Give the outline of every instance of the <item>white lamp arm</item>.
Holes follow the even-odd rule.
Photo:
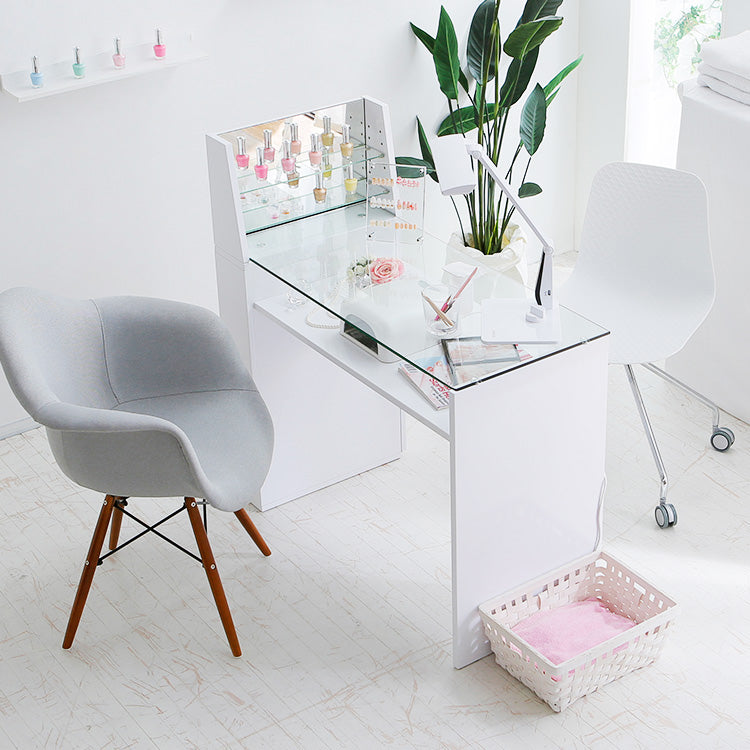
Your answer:
[[[537,305],[550,310],[553,306],[552,264],[551,259],[554,249],[552,243],[548,241],[521,206],[520,201],[500,173],[497,167],[492,161],[483,146],[477,143],[466,141],[465,146],[469,155],[482,164],[493,180],[498,184],[525,222],[542,244],[543,253],[535,287],[535,296]],[[543,318],[543,311],[532,309],[532,313]]]

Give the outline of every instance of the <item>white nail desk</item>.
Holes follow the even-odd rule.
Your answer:
[[[365,98],[300,117],[299,131],[319,128],[325,113],[335,122],[325,202],[315,202],[315,171],[304,152],[296,160],[299,184],[293,187],[282,170],[258,183],[251,167],[237,172],[236,135],[262,144],[262,130],[271,129],[276,140],[285,128],[285,119],[208,136],[207,141],[221,316],[231,329],[273,417],[276,439],[273,463],[258,503],[263,511],[397,458],[404,451],[403,413],[407,413],[449,441],[452,514],[453,662],[458,669],[490,653],[476,608],[481,602],[591,552],[596,544],[604,471],[607,371],[607,331],[570,311],[561,309],[562,339],[558,344],[523,345],[527,360],[497,363],[461,385],[449,378],[449,408],[437,411],[398,370],[400,361],[384,362],[334,328],[317,327],[348,318],[362,324],[350,311],[375,303],[386,322],[363,339],[386,359],[400,358],[417,366],[442,351],[440,343],[426,332],[419,294],[420,283],[441,281],[443,265],[460,258],[460,252],[426,233],[420,241],[393,244],[388,254],[404,263],[401,277],[382,285],[359,286],[346,271],[368,252],[373,212],[365,210],[368,161],[393,158],[385,106]],[[492,271],[474,279],[471,298],[519,296],[524,289]],[[478,312],[462,316],[460,336],[478,333]],[[341,123],[351,126],[352,158],[341,156]],[[420,319],[421,328],[387,318],[405,307]],[[354,194],[343,188],[350,162],[359,186]]]

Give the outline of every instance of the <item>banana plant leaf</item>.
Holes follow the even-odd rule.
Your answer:
[[[435,182],[438,182],[438,178],[434,163],[434,159],[432,153],[426,134],[418,116],[417,119],[417,123],[418,137],[422,159],[426,162],[429,167],[428,174]]]
[[[546,99],[543,88],[538,83],[525,102],[521,115],[520,130],[521,141],[529,155],[533,155],[539,147],[543,139],[546,123]]]
[[[439,126],[436,135],[441,136],[459,133],[469,133],[478,127],[477,118],[477,109],[473,105],[454,110],[453,114],[446,116]],[[486,122],[495,118],[498,107],[495,103],[486,103],[484,121]]]
[[[539,53],[539,47],[535,47],[523,59],[513,58],[507,72],[505,81],[500,92],[500,102],[503,107],[509,107],[516,103],[523,95],[527,88],[536,66]]]
[[[545,17],[518,26],[506,39],[503,49],[508,56],[522,60],[530,51],[537,47],[551,34],[560,27],[563,21],[562,17]]]
[[[495,0],[483,0],[477,8],[472,19],[467,44],[467,62],[470,73],[477,82],[488,82],[494,79],[496,72],[495,60],[496,54],[496,44],[500,42],[499,23],[495,14]]]
[[[422,42],[432,57],[434,54],[434,49],[435,39],[426,32],[412,23],[409,24],[415,36]],[[459,74],[459,83],[466,93],[469,94],[469,82],[464,72],[460,69]]]
[[[397,165],[397,176],[407,178],[419,178],[423,176],[422,167],[426,169],[428,174],[432,171],[434,174],[434,168],[426,160],[413,157],[406,157],[400,156],[395,159]]]
[[[441,6],[440,18],[433,50],[433,58],[440,88],[444,95],[449,99],[453,100],[458,99],[458,82],[460,67],[457,39],[452,21],[445,8]]]
[[[518,193],[518,197],[521,198],[529,197],[537,195],[542,192],[542,188],[538,184],[531,182],[526,182],[520,186]]]
[[[518,25],[545,17],[555,15],[563,0],[527,0],[525,7]]]
[[[563,68],[556,76],[552,78],[546,86],[544,86],[544,92],[549,104],[563,80],[574,70],[576,69],[583,59],[583,55],[581,55],[576,59]]]

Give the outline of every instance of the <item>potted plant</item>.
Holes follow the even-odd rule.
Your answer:
[[[471,22],[466,48],[466,64],[462,67],[454,24],[442,5],[435,38],[412,23],[411,29],[432,56],[440,89],[447,101],[448,113],[437,128],[437,136],[460,133],[467,137],[474,137],[484,145],[494,164],[502,165],[508,181],[522,198],[538,195],[543,189],[528,178],[530,164],[544,137],[548,108],[557,95],[562,81],[581,63],[582,55],[570,63],[545,85],[535,84],[523,103],[520,120],[520,137],[517,142],[509,133],[507,127],[511,110],[522,98],[529,87],[543,41],[561,26],[563,18],[555,14],[563,0],[526,0],[521,17],[515,27],[503,41],[498,16],[500,0],[483,0],[476,9]],[[454,199],[451,198],[458,217],[462,243],[484,255],[499,258],[504,252],[512,264],[520,259],[525,239],[521,230],[511,220],[515,209],[477,163],[477,188],[465,197],[468,222],[466,228]],[[438,181],[430,146],[421,122],[417,116],[417,126],[421,157],[399,157],[395,160],[401,164],[426,166],[432,179]]]

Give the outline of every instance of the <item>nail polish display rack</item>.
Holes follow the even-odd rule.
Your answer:
[[[374,159],[382,159],[384,153],[361,144],[353,143],[351,159],[343,158],[339,148],[338,136],[328,154],[328,164],[312,165],[308,153],[303,153],[296,157],[296,179],[291,179],[282,169],[278,153],[273,164],[268,162],[268,179],[260,180],[254,175],[252,162],[247,170],[237,170],[241,205],[246,228],[248,232],[279,222],[317,213],[364,200],[365,196],[362,186],[366,163]],[[315,199],[316,178],[317,174],[322,174],[325,199],[321,201]],[[352,165],[353,178],[356,182],[356,189],[348,192],[345,187],[348,164]]]
[[[42,57],[40,71],[44,76],[44,85],[39,88],[33,87],[30,78],[30,67],[26,70],[0,74],[0,85],[5,93],[22,102],[46,97],[114,81],[155,72],[187,63],[204,59],[208,56],[194,44],[191,35],[170,32],[165,43],[167,48],[165,57],[158,59],[154,56],[153,41],[141,45],[127,46],[127,40],[123,40],[124,67],[116,68],[113,63],[112,50],[90,55],[83,49],[81,62],[85,65],[85,77],[76,78],[72,68],[73,58],[64,62],[58,62],[47,65]]]
[[[238,215],[247,234],[365,201],[374,188],[367,183],[368,165],[387,158],[391,150],[381,111],[362,100],[232,130],[209,138],[223,142],[224,156],[237,191]],[[292,174],[283,169],[283,143],[298,140]],[[256,150],[267,152],[270,143],[274,160],[265,157],[262,164],[268,169],[265,178],[256,174]],[[312,137],[317,138],[321,156],[311,160]],[[241,151],[246,155],[244,168],[237,165],[243,161]]]

